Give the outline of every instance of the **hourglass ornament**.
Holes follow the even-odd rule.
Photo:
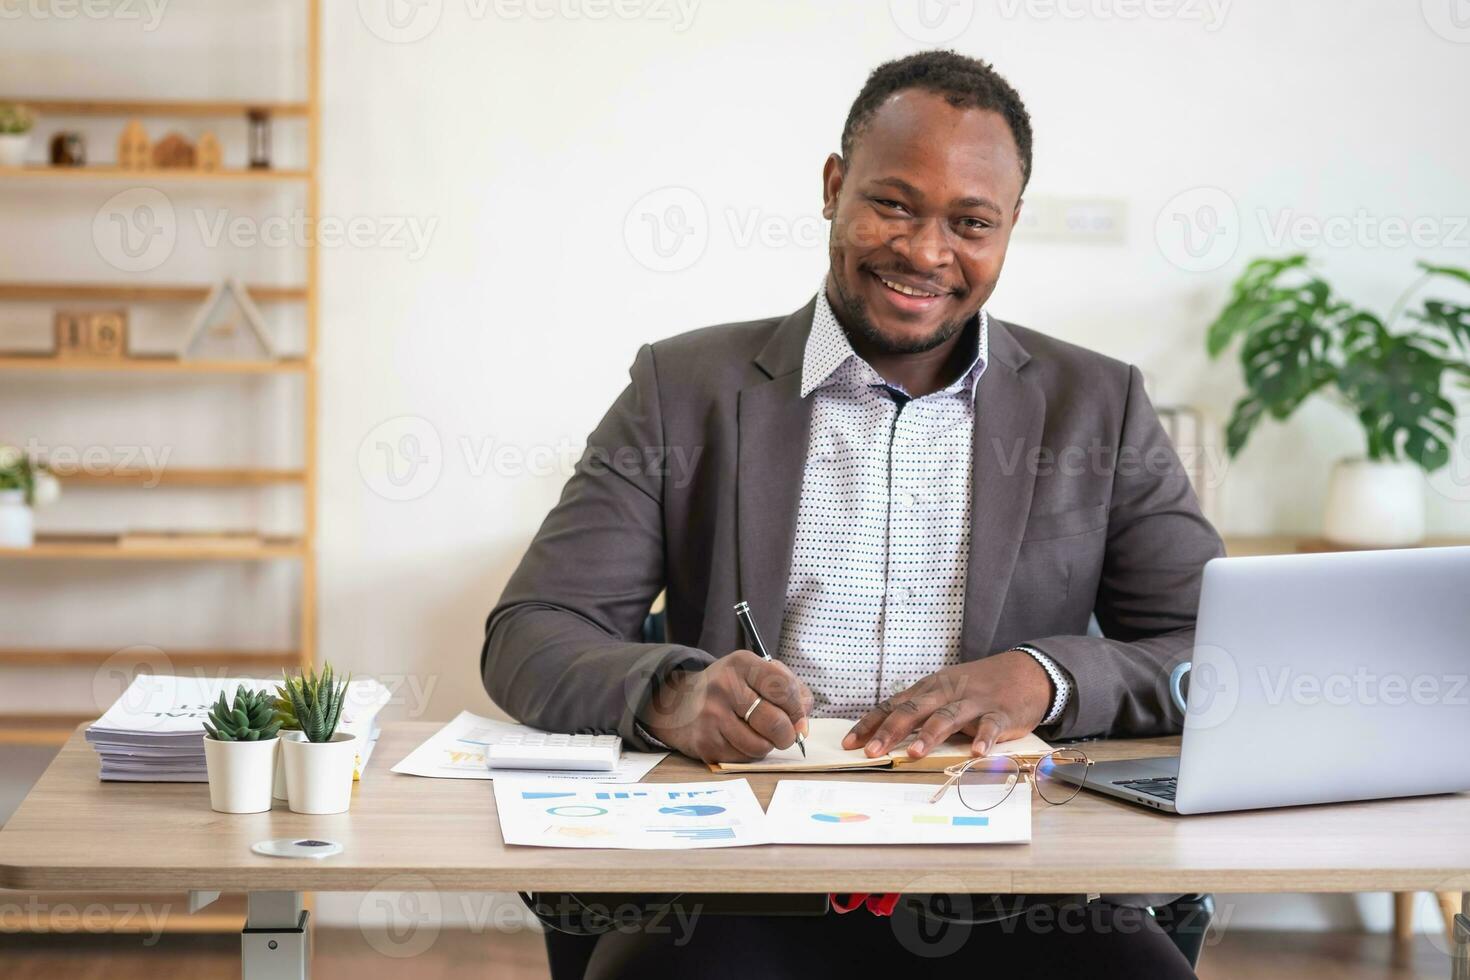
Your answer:
[[[249,129],[249,168],[254,169],[270,169],[271,135],[270,113],[262,109],[252,109],[248,111]]]

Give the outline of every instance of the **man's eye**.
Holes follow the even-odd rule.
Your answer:
[[[988,230],[992,227],[991,223],[982,219],[970,217],[960,219],[958,223],[963,231],[970,232],[982,232]]]
[[[884,209],[906,212],[906,210],[901,203],[887,199],[873,199],[875,204]]]

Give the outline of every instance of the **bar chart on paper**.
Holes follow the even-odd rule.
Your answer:
[[[634,787],[576,787],[563,782],[542,782],[496,779],[494,787],[502,834],[507,844],[562,847],[652,849],[680,849],[735,846],[766,843],[764,814],[746,779],[698,784],[646,784]]]
[[[952,787],[936,803],[929,802],[938,784],[849,781],[783,780],[778,784],[767,809],[767,832],[772,843],[827,844],[906,843],[1018,843],[1030,841],[1030,786],[1020,786],[996,806],[980,813],[965,807]]]

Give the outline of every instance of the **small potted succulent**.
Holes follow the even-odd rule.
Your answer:
[[[19,167],[23,165],[29,142],[30,132],[34,124],[34,119],[30,111],[26,106],[12,103],[0,103],[0,166],[9,167]]]
[[[288,805],[293,812],[316,814],[340,813],[349,810],[358,742],[357,736],[337,731],[348,689],[348,681],[337,679],[331,666],[327,664],[319,676],[312,668],[285,678],[281,690],[300,729],[301,736],[282,743],[286,774]]]
[[[276,716],[273,696],[268,692],[252,690],[242,685],[236,688],[232,702],[228,702],[223,691],[211,709],[205,725],[205,751],[212,810],[227,813],[251,813],[267,811],[272,807],[272,790],[280,724]]]
[[[33,507],[54,502],[60,495],[59,481],[43,465],[32,460],[18,447],[0,445],[0,547],[27,548],[34,544],[34,522]]]

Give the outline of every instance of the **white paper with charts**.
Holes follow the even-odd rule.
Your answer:
[[[507,844],[561,847],[668,850],[739,846],[767,843],[765,816],[746,779],[699,783],[614,784],[579,786],[562,781],[515,779],[496,779],[494,788],[502,835]]]
[[[393,773],[438,778],[482,779],[515,778],[546,778],[593,783],[629,783],[638,781],[667,756],[666,752],[647,753],[624,750],[615,769],[608,771],[530,770],[488,769],[486,761],[486,745],[494,739],[510,734],[522,734],[537,731],[527,726],[487,718],[463,711],[390,769]]]
[[[981,813],[960,803],[956,787],[951,786],[937,803],[928,802],[939,784],[879,781],[782,780],[778,783],[767,810],[766,831],[772,843],[813,844],[940,844],[1025,843],[1031,840],[1031,789],[1029,783],[1019,783],[1003,802]],[[990,790],[998,799],[1000,790]]]

